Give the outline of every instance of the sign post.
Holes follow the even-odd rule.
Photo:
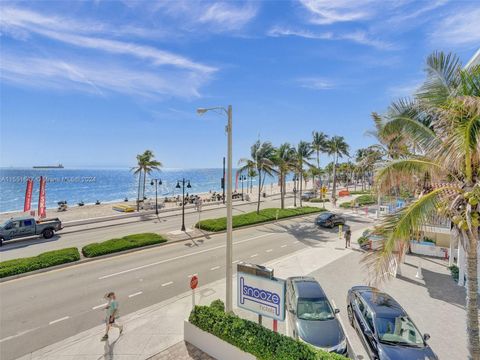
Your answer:
[[[195,290],[198,285],[198,277],[195,275],[193,275],[190,280],[190,286],[192,290],[192,310],[195,306]]]
[[[343,226],[340,224],[338,227],[338,233],[339,239],[342,239],[342,234]]]

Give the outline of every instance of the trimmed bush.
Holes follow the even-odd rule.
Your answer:
[[[76,261],[80,260],[80,254],[77,248],[67,248],[63,249],[42,253],[34,257],[16,259],[0,262],[0,278],[24,273],[53,266]]]
[[[252,212],[233,216],[233,228],[256,224],[276,220],[278,211],[278,219],[286,218],[296,216],[303,215],[325,211],[325,210],[318,207],[303,207],[299,208],[285,209],[269,208],[260,210],[259,214]],[[194,226],[203,230],[215,232],[226,230],[226,217],[220,217],[222,218],[207,219],[201,221]]]
[[[365,195],[363,194],[369,195],[373,193],[369,190],[359,190],[357,191],[350,191],[350,194],[353,195]]]
[[[309,202],[316,203],[328,202],[331,201],[327,198],[322,199],[320,198],[312,198],[314,199],[310,199]]]
[[[100,243],[94,243],[86,245],[82,248],[82,252],[85,257],[95,257],[103,255],[140,247],[156,244],[163,243],[168,240],[156,233],[142,233],[140,234],[129,235],[121,238],[108,240]]]
[[[233,314],[227,313],[212,304],[211,306],[195,306],[190,315],[189,322],[203,330],[227,342],[240,349],[253,355],[260,360],[288,360],[292,359],[305,360],[341,360],[346,358],[342,356],[318,350],[307,344],[294,339],[272,331],[254,322],[243,319]]]
[[[452,277],[454,280],[454,281],[458,282],[459,278],[459,267],[456,265],[452,265],[447,268],[450,270]]]
[[[376,203],[377,201],[372,194],[364,194],[366,195],[361,195],[359,196],[354,200],[346,202],[341,203],[340,206],[342,208],[351,208],[352,206],[352,202],[359,205],[360,206],[371,205]]]

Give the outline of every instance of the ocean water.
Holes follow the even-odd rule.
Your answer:
[[[32,209],[36,209],[38,205],[39,185],[40,176],[46,177],[46,202],[47,208],[53,208],[57,206],[57,202],[66,200],[71,207],[81,201],[87,204],[94,203],[98,200],[104,202],[122,201],[126,196],[129,200],[135,200],[137,196],[138,178],[128,168],[120,169],[40,169],[0,168],[0,212],[23,210],[24,199],[27,179],[31,178],[35,179],[32,200]],[[171,196],[181,194],[181,189],[176,189],[177,180],[184,178],[190,180],[191,188],[187,190],[189,194],[202,193],[210,191],[222,192],[221,186],[222,168],[208,169],[163,169],[159,172],[153,172],[147,178],[146,197],[155,197],[155,187],[150,185],[150,178],[158,178],[162,179],[162,185],[158,187],[158,196]],[[265,184],[277,183],[277,178],[267,178]],[[237,191],[241,192],[241,183],[239,182]],[[257,180],[253,178],[253,186],[257,184]],[[235,189],[235,174],[232,182]],[[244,187],[248,186],[246,181]]]

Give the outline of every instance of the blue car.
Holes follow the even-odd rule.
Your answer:
[[[427,334],[422,335],[401,305],[389,295],[371,287],[365,286],[357,286],[349,289],[347,300],[347,311],[350,324],[356,329],[371,359],[386,360],[437,360],[438,358],[426,342],[431,337]]]

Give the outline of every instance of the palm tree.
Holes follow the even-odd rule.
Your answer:
[[[260,204],[261,194],[263,187],[265,181],[266,175],[272,175],[275,171],[273,167],[273,160],[275,149],[270,142],[265,142],[261,143],[259,140],[253,144],[251,148],[251,159],[240,159],[239,164],[243,164],[239,171],[249,169],[253,166],[257,171],[259,180],[258,187],[257,212],[258,214],[260,210]]]
[[[327,147],[328,137],[325,133],[316,131],[312,131],[312,142],[311,144],[312,148],[316,153],[317,169],[320,169],[320,153],[323,153],[327,151]]]
[[[276,150],[273,158],[273,162],[277,168],[279,178],[281,198],[281,208],[284,209],[286,177],[292,169],[294,165],[295,159],[295,149],[288,143],[282,143]]]
[[[302,189],[303,167],[304,165],[313,166],[309,161],[312,157],[314,150],[308,142],[304,141],[300,141],[297,146],[295,151],[296,163],[296,171],[298,176],[299,182],[300,203],[300,207],[302,207]]]
[[[142,179],[142,172],[143,174],[143,182],[142,201],[145,196],[145,192],[146,180],[147,174],[149,174],[154,170],[159,170],[163,166],[162,163],[154,159],[154,154],[151,150],[147,150],[143,153],[136,156],[137,160],[137,165],[131,169],[134,173],[139,175],[139,179],[137,197],[137,211],[139,211],[140,202],[140,198]]]
[[[336,195],[336,178],[337,166],[339,157],[348,156],[349,154],[349,145],[345,141],[344,137],[340,136],[333,136],[328,142],[327,148],[327,152],[329,155],[334,157],[333,173],[333,177],[332,196],[331,194],[332,200]]]
[[[402,135],[409,143],[410,151],[406,156],[388,160],[376,173],[377,188],[384,191],[403,185],[421,191],[421,196],[402,210],[388,217],[383,223],[386,239],[381,250],[371,254],[365,260],[374,270],[375,281],[385,278],[384,272],[394,258],[401,260],[409,243],[411,233],[417,232],[435,214],[439,213],[452,221],[454,232],[458,237],[467,254],[467,324],[468,346],[471,359],[480,360],[479,322],[478,315],[478,249],[480,205],[480,66],[463,69],[457,57],[451,54],[434,53],[427,58],[427,78],[412,102],[416,105],[408,115],[391,119],[386,125],[402,131]],[[426,115],[429,121],[423,121]],[[433,181],[439,182],[434,186]]]

